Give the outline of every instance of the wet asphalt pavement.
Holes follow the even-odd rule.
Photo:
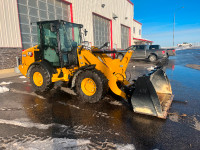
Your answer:
[[[10,91],[4,93],[0,93],[0,149],[90,149],[126,149],[149,150],[157,149],[162,150],[183,150],[192,149],[196,150],[200,149],[200,71],[186,67],[187,64],[196,64],[200,65],[200,50],[184,50],[182,51],[177,51],[177,55],[170,58],[164,67],[171,83],[174,96],[174,100],[170,109],[168,117],[164,120],[153,117],[137,114],[132,111],[130,106],[127,102],[123,101],[119,98],[109,94],[100,102],[96,104],[92,104],[84,103],[77,99],[76,94],[72,91],[64,87],[59,88],[59,82],[51,92],[42,95],[34,93],[28,79],[23,78],[22,76],[0,79],[1,87],[7,87]],[[151,66],[156,66],[156,64],[147,63],[144,61],[132,61],[127,71],[127,75],[130,80],[134,79],[150,70]]]

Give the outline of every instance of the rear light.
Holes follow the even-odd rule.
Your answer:
[[[162,51],[162,54],[165,54],[165,51]]]
[[[175,65],[172,65],[172,70],[174,70],[175,69]]]
[[[171,50],[174,52],[175,52],[175,50]]]
[[[24,49],[21,51],[24,52],[26,50]]]

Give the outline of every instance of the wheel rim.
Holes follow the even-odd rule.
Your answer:
[[[91,96],[95,94],[96,90],[96,85],[94,81],[90,78],[86,78],[82,80],[81,84],[81,88],[84,94],[88,96]]]
[[[43,78],[41,73],[39,72],[35,72],[33,75],[33,80],[36,86],[42,86],[43,84]]]
[[[154,61],[155,59],[155,57],[154,56],[150,56],[150,61]]]

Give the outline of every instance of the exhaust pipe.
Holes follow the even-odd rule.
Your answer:
[[[16,62],[17,66],[14,68],[15,72],[16,73],[20,73],[20,71],[18,67],[19,67],[20,61],[19,57],[17,55],[16,58]]]

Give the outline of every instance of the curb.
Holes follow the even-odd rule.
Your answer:
[[[9,69],[4,69],[0,70],[0,78],[5,78],[12,77],[20,75],[20,73],[16,73],[15,70],[15,68],[11,68]]]

